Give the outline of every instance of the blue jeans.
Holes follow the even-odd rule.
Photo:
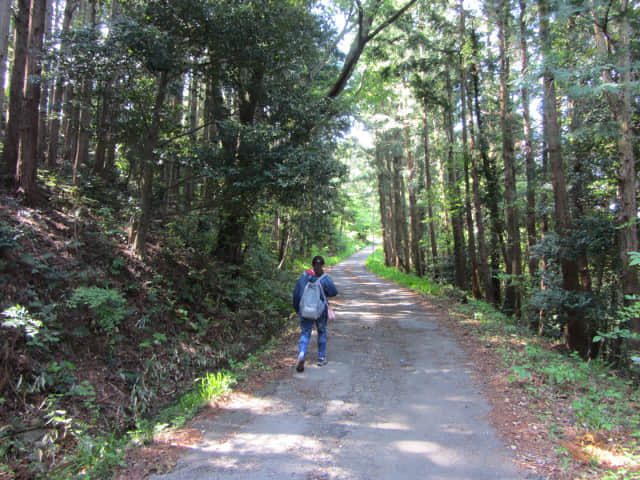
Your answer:
[[[318,359],[326,359],[327,329],[327,317],[326,313],[317,320],[310,320],[300,317],[301,334],[299,344],[298,356],[305,356],[306,354],[314,324],[315,324],[318,335]]]

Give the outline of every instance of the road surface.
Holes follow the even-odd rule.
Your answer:
[[[473,377],[472,365],[451,334],[438,324],[436,312],[417,295],[363,269],[370,248],[331,268],[330,273],[339,290],[339,296],[332,302],[338,318],[329,325],[327,366],[316,367],[316,339],[314,331],[304,373],[296,373],[292,366],[290,375],[262,390],[259,395],[234,401],[215,417],[198,421],[197,427],[205,432],[204,440],[183,455],[170,474],[150,476],[151,480],[210,480],[217,479],[258,480],[275,479],[318,480],[512,480],[531,478],[517,468],[510,451],[488,421],[489,406]],[[296,346],[292,346],[290,356],[294,357]]]

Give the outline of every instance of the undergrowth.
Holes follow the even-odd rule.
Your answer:
[[[259,248],[249,249],[242,269],[212,263],[187,242],[170,241],[142,260],[127,251],[119,203],[93,199],[88,192],[56,192],[57,209],[39,210],[6,205],[0,207],[0,479],[110,479],[127,446],[147,443],[156,432],[183,426],[204,404],[231,391],[250,369],[266,368],[259,356],[272,340],[287,332],[292,290],[299,268],[280,270],[268,253]],[[350,244],[342,254],[320,250],[330,264],[360,248]]]

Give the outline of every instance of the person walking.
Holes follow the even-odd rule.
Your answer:
[[[318,338],[318,366],[323,366],[327,364],[326,357],[327,334],[328,306],[328,297],[333,297],[337,295],[338,291],[332,279],[328,274],[324,272],[324,260],[322,256],[315,256],[312,261],[312,268],[303,272],[296,284],[293,294],[293,306],[295,310],[299,315],[299,319],[301,330],[298,353],[295,367],[297,372],[303,372],[304,368],[305,358],[314,323],[316,327]],[[301,303],[307,284],[319,282],[320,289],[318,291],[322,304],[317,318],[305,318],[301,309]]]

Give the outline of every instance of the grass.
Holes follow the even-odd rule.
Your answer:
[[[375,274],[393,281],[398,284],[406,287],[423,294],[438,295],[442,293],[443,289],[441,285],[432,282],[425,278],[420,278],[414,275],[403,273],[394,268],[385,266],[382,262],[380,252],[376,250],[376,253],[370,257],[366,264],[367,268]]]

